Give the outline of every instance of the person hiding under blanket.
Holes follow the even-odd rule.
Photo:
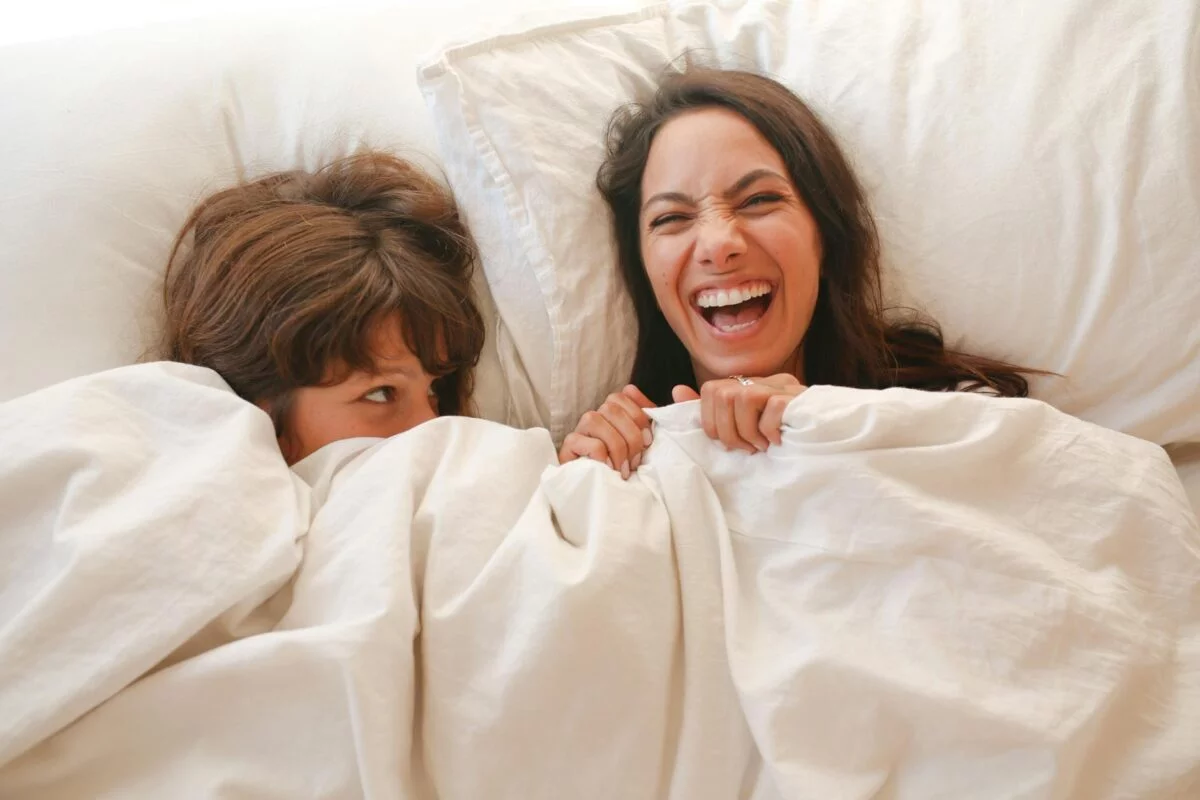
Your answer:
[[[473,372],[484,342],[484,324],[470,285],[478,254],[449,191],[414,165],[388,154],[369,152],[337,160],[315,171],[278,172],[213,194],[196,206],[176,239],[168,263],[163,293],[166,314],[163,353],[167,359],[214,369],[240,396],[270,413],[284,457],[290,465],[333,441],[361,436],[384,437],[398,434],[439,415],[469,414]]]

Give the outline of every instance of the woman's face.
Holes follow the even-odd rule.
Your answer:
[[[711,108],[685,112],[665,124],[654,138],[641,185],[643,202],[639,219],[641,254],[660,309],[690,354],[698,382],[735,375],[764,376],[786,371],[802,378],[800,348],[815,309],[822,249],[815,222],[790,179],[781,157],[751,123],[731,110]]]
[[[294,391],[280,446],[289,465],[297,462],[324,446],[338,440],[361,437],[385,438],[401,433],[438,416],[435,397],[432,393],[433,377],[425,372],[419,360],[404,343],[399,319],[376,324],[369,337],[369,349],[376,357],[373,371],[350,371],[340,382],[325,386],[304,387]]]

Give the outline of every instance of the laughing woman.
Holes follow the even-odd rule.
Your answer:
[[[631,384],[611,395],[599,409],[585,415],[559,451],[563,463],[583,456],[608,463],[628,477],[652,438],[645,407],[700,398],[704,431],[730,448],[758,452],[779,441],[783,409],[809,384],[829,384],[869,389],[903,387],[939,391],[983,391],[1002,396],[1026,396],[1028,370],[1004,362],[947,349],[936,322],[918,318],[890,319],[882,302],[878,234],[863,191],[831,133],[796,95],[774,80],[747,72],[690,68],[666,77],[649,103],[620,109],[610,124],[607,155],[597,182],[609,207],[623,278],[633,300],[640,330]]]

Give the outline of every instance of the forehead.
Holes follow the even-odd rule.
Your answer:
[[[403,321],[398,312],[387,316],[375,322],[368,331],[366,342],[369,351],[378,361],[389,361],[411,359],[415,357],[409,349],[403,335]]]
[[[753,125],[736,112],[723,108],[705,108],[684,112],[665,123],[654,138],[643,176],[643,196],[656,191],[677,190],[693,193],[723,189],[751,170],[767,168],[786,176],[786,168],[780,155]]]
[[[404,341],[402,319],[398,313],[381,318],[368,329],[363,345],[371,361],[371,369],[364,371],[349,370],[345,364],[330,365],[325,379],[335,384],[368,382],[381,375],[418,375],[421,371],[420,361]]]
[[[381,373],[398,370],[407,372],[419,366],[419,359],[410,349],[404,338],[402,317],[397,313],[382,319],[372,326],[367,338],[367,346],[374,363],[375,371]]]

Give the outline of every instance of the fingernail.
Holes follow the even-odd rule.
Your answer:
[[[615,467],[611,459],[611,458],[607,459],[606,459],[605,463],[607,464],[610,469],[615,469]]]
[[[643,454],[639,453],[634,456],[631,462],[632,470],[635,471],[640,468],[642,461],[642,455]]]
[[[630,476],[630,472],[629,461],[624,461],[621,466],[621,473],[623,478],[627,480]]]
[[[642,430],[642,437],[644,445],[648,447],[651,445],[653,437],[651,432],[649,428],[647,428]]]

